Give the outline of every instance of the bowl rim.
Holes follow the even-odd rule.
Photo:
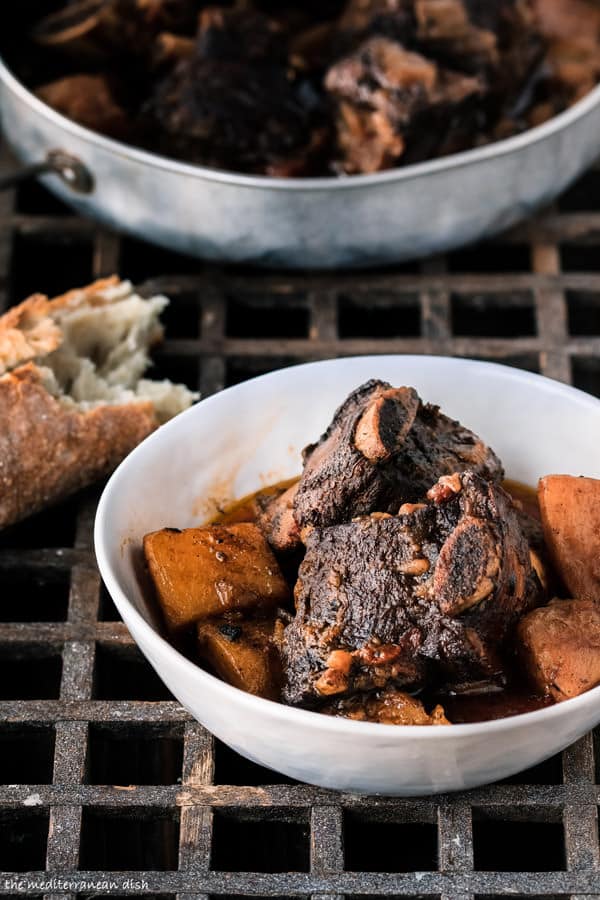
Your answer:
[[[228,684],[205,670],[182,654],[139,613],[121,587],[109,561],[107,536],[108,510],[113,492],[118,489],[119,481],[143,453],[147,443],[158,439],[168,443],[168,435],[174,423],[184,417],[192,418],[203,405],[215,405],[224,394],[254,383],[277,378],[284,372],[346,363],[372,361],[374,366],[381,362],[402,359],[429,365],[432,361],[468,370],[484,369],[521,384],[527,382],[542,389],[573,398],[588,406],[592,413],[600,413],[600,399],[576,388],[535,373],[497,363],[445,356],[421,356],[413,354],[389,354],[378,356],[366,355],[323,360],[275,370],[225,389],[200,401],[151,434],[128,455],[112,474],[103,491],[96,512],[94,527],[94,545],[99,571],[123,619],[131,618],[146,640],[162,655],[193,678],[200,679],[209,690],[216,690],[256,715],[267,714],[291,725],[318,727],[339,735],[370,735],[400,740],[404,738],[446,740],[474,737],[486,733],[492,734],[509,730],[520,725],[526,726],[551,721],[600,701],[600,685],[576,697],[530,712],[475,723],[453,724],[449,727],[386,724],[357,721],[293,707],[279,702],[257,697]]]
[[[0,86],[3,82],[17,99],[36,114],[74,137],[124,160],[200,180],[248,188],[289,192],[341,191],[406,181],[457,169],[513,153],[541,142],[568,128],[594,111],[600,104],[600,83],[570,107],[541,124],[511,137],[443,157],[375,173],[340,176],[326,176],[305,178],[295,177],[286,178],[261,175],[249,175],[182,162],[102,135],[64,116],[42,101],[17,78],[0,55]],[[14,146],[18,149],[18,138]]]

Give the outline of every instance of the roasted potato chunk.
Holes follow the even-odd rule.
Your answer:
[[[289,589],[275,557],[266,540],[256,525],[251,523],[239,523],[228,526],[211,526],[182,530],[168,528],[146,535],[144,539],[144,551],[149,569],[167,625],[172,632],[197,622],[233,611],[274,607],[285,603],[289,597]]]
[[[556,568],[571,596],[600,602],[600,480],[564,475],[550,475],[541,479],[538,486],[538,494],[545,539]]]
[[[274,619],[248,622],[230,622],[226,620],[203,622],[198,623],[197,630],[200,655],[224,681],[251,694],[274,700],[279,699],[281,679],[281,666],[278,653],[273,641],[274,627]]]
[[[591,600],[554,600],[548,606],[534,610],[522,619],[517,630],[520,653],[526,667],[538,690],[558,701],[574,697],[600,684],[600,607]]]

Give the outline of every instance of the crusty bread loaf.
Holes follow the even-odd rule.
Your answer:
[[[163,336],[158,317],[169,301],[163,296],[141,299],[129,283],[112,277],[51,300],[39,294],[32,297],[0,316],[0,527],[13,523],[109,473],[142,439],[163,422],[189,406],[197,396],[181,385],[151,381],[141,378],[149,362],[148,349]]]

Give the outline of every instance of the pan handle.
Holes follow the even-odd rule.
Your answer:
[[[49,174],[55,174],[76,193],[87,194],[92,192],[94,188],[94,178],[87,168],[78,158],[60,150],[53,150],[48,152],[45,159],[37,163],[30,164],[4,176],[0,176],[0,191],[12,188],[23,182],[40,175]]]

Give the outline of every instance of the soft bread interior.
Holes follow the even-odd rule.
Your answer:
[[[129,282],[122,282],[105,289],[88,304],[67,305],[51,311],[51,317],[62,333],[62,341],[57,349],[37,360],[47,389],[65,404],[87,410],[100,405],[147,401],[153,405],[159,423],[165,422],[191,405],[197,396],[184,386],[165,381],[152,381],[142,377],[150,362],[148,350],[163,335],[159,317],[169,301],[165,296],[156,296],[146,300],[137,295]]]

